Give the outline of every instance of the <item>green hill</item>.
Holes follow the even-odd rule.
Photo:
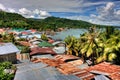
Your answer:
[[[57,28],[61,27],[66,28],[64,27],[71,28],[87,28],[92,26],[93,24],[83,21],[79,20],[72,20],[63,18],[53,17],[49,17],[45,19],[39,19],[25,18],[19,14],[15,13],[10,13],[2,11],[0,11],[0,27],[5,27],[20,28],[26,28],[24,29],[34,28],[40,30],[52,29],[55,30]],[[97,25],[97,27],[101,27],[101,25]]]
[[[25,20],[26,19],[22,16],[16,13],[10,13],[2,11],[0,11],[0,20],[9,21],[21,20]]]

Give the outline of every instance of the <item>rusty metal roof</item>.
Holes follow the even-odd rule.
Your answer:
[[[112,80],[119,80],[120,78],[120,72],[116,72],[114,73],[109,76]]]
[[[97,78],[101,79],[99,78],[105,78],[107,76],[113,80],[119,80],[120,78],[120,66],[112,64],[107,62],[103,62],[98,64],[85,69],[81,69],[77,67],[80,65],[82,65],[83,62],[80,60],[80,58],[70,55],[56,55],[54,59],[44,58],[38,59],[38,61],[36,60],[35,62],[41,62],[45,63],[50,66],[57,67],[55,68],[63,74],[68,75],[74,75],[78,77],[83,80],[89,80]],[[52,77],[52,78],[47,79],[50,80],[52,79],[54,80],[56,79]],[[70,60],[69,62],[65,62],[66,60]],[[105,75],[101,77],[102,76],[97,76],[100,75]],[[75,61],[70,61],[73,60]],[[75,60],[76,59],[78,60]]]
[[[16,75],[15,76],[14,80],[82,80],[77,77],[78,76],[72,75],[66,75],[62,74],[54,67],[49,66],[46,64],[39,62],[41,63],[26,62],[22,63],[16,65],[17,67]]]
[[[64,64],[60,64],[57,68],[61,73],[66,74],[70,74],[80,71],[80,69],[76,67],[71,64],[67,63],[62,63]]]
[[[74,60],[78,59],[80,58],[72,55],[56,55],[55,58],[57,60],[59,60],[64,62]]]
[[[107,62],[103,62],[94,66],[90,66],[92,67],[88,68],[88,71],[99,74],[108,75],[109,75],[115,72],[120,72],[120,66],[115,65]]]
[[[60,63],[57,61],[53,59],[45,58],[38,58],[40,59],[36,59],[31,62],[37,63],[40,62],[47,64],[47,65],[57,67]]]
[[[78,66],[83,64],[83,60],[79,59],[77,60],[76,60],[68,62],[69,63],[75,66]]]
[[[30,46],[31,44],[29,42],[25,41],[19,41],[18,43],[21,45],[26,46]]]
[[[103,62],[94,66],[92,66],[89,68],[87,70],[92,73],[96,74],[100,74],[105,75],[109,77],[113,80],[119,80],[120,78],[120,66],[106,62]]]
[[[56,55],[56,53],[51,49],[53,48],[44,47],[46,48],[34,47],[36,48],[32,48],[30,54],[30,55],[41,54],[49,54]]]

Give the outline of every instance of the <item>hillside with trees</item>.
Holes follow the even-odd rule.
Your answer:
[[[25,18],[19,14],[15,13],[10,13],[2,11],[0,11],[0,27],[5,27],[18,28],[22,28],[29,29],[31,28],[39,30],[44,30],[49,29],[56,30],[58,28],[62,28],[60,27],[65,28],[87,28],[92,26],[93,24],[83,21],[79,20],[73,20],[62,18],[54,17],[50,17],[43,19],[39,19]],[[96,25],[96,27],[105,27],[101,25],[100,25]]]

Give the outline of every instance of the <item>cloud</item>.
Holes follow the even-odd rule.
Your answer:
[[[32,11],[32,13],[31,17],[38,18],[42,18],[43,19],[47,17],[51,16],[47,11],[39,10],[40,9],[36,9]]]
[[[37,9],[31,10],[30,10],[26,8],[21,8],[17,10],[16,10],[12,8],[7,8],[2,4],[0,4],[0,10],[2,10],[8,12],[16,13],[20,14],[25,17],[28,18],[38,18],[43,19],[47,17],[51,16],[48,12],[44,10],[45,11]]]
[[[98,5],[107,3],[103,0],[103,1],[90,2],[89,0],[34,0],[36,1],[30,0],[12,0],[12,3],[11,0],[0,0],[0,3],[4,3],[4,4],[8,6],[6,7],[12,7],[18,9],[22,8],[23,7],[28,8],[26,9],[33,10],[37,9],[44,10],[50,12],[81,12],[85,10],[85,9],[82,8],[86,8],[86,9],[91,6],[95,6]]]
[[[8,12],[15,13],[16,11],[14,9],[10,8],[8,8]]]
[[[77,15],[79,16],[73,16],[67,17],[65,18],[73,19],[82,20],[95,24],[109,25],[113,25],[114,26],[115,25],[116,26],[120,25],[120,9],[116,9],[115,6],[116,8],[116,4],[112,2],[108,2],[108,4],[107,2],[105,6],[100,6],[96,8],[97,12],[96,14],[90,14],[90,16],[81,16]]]
[[[24,17],[31,18],[42,18],[43,19],[47,17],[51,16],[47,11],[43,11],[38,9],[32,10],[34,11],[30,10],[29,10],[25,8],[21,8],[21,10],[20,8],[18,13],[22,14]]]
[[[100,7],[97,9],[98,13],[98,15],[92,16],[91,17],[91,22],[94,23],[106,25],[113,25],[117,26],[120,25],[119,22],[120,24],[120,16],[119,18],[120,14],[120,10],[116,10],[115,8],[117,5],[116,4],[112,2],[109,2],[105,5],[107,6]]]
[[[2,11],[6,10],[5,6],[2,4],[0,4],[0,10],[4,10]]]
[[[50,14],[46,11],[40,11],[40,15],[43,17],[50,16]]]
[[[20,10],[19,8],[19,13],[23,15],[26,15],[31,13],[31,11],[25,8],[21,8]]]
[[[87,16],[68,16],[70,17],[66,17],[64,18],[75,20],[79,20],[88,21],[90,18]]]
[[[120,17],[117,16],[120,16],[120,10],[115,10],[115,5],[116,7],[115,3],[111,2],[109,2],[105,5],[107,6],[104,6],[97,8],[98,16],[97,15],[93,17],[92,15],[91,17],[99,19],[97,20],[106,21],[111,21],[109,22],[113,21],[117,21],[120,20]]]

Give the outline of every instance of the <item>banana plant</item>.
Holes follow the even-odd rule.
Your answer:
[[[73,36],[70,36],[66,37],[64,41],[65,41],[66,44],[68,49],[67,54],[69,54],[78,56],[79,54],[79,52],[80,48],[79,50],[80,45],[78,39]]]

